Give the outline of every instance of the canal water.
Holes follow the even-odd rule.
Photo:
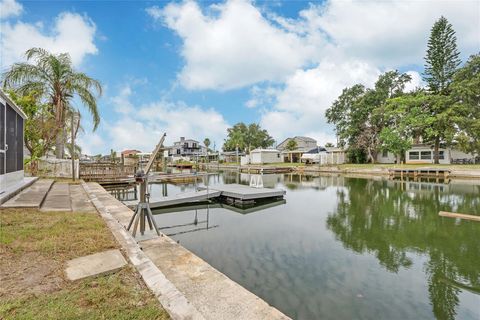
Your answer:
[[[155,218],[161,230],[229,277],[294,319],[480,319],[480,222],[438,217],[439,210],[480,215],[480,185],[474,183],[401,181],[381,179],[350,178],[342,176],[305,176],[290,174],[262,175],[263,186],[287,189],[285,201],[267,202],[255,206],[235,207],[219,204],[208,204],[183,208],[154,210]],[[201,184],[211,186],[224,183],[250,183],[252,175],[225,172],[211,176]],[[149,189],[153,197],[194,190],[195,184],[177,185],[152,184]]]

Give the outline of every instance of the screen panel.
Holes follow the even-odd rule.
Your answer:
[[[16,167],[16,171],[23,170],[23,150],[24,152],[23,143],[23,130],[24,120],[18,113],[16,116],[17,120],[16,127],[16,161],[17,159]]]
[[[8,173],[16,171],[16,166],[17,162],[16,155],[16,125],[17,123],[16,118],[17,114],[7,103],[6,110],[6,144],[8,148],[6,152],[6,173]]]
[[[4,150],[5,140],[5,105],[2,103],[0,103],[0,150]]]

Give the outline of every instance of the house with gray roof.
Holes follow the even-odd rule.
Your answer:
[[[288,138],[283,141],[277,146],[277,150],[279,150],[283,156],[285,162],[299,162],[303,154],[317,147],[317,141],[313,138],[302,136],[297,136],[290,138]],[[296,141],[296,148],[293,150],[287,150],[287,146],[291,140]]]

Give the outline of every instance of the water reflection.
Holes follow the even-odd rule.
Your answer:
[[[336,209],[327,219],[327,226],[343,244],[347,248],[359,253],[373,253],[384,268],[391,272],[397,273],[402,268],[409,268],[413,262],[408,256],[409,251],[425,255],[428,259],[424,266],[427,277],[429,296],[434,316],[439,319],[455,319],[460,290],[466,289],[477,294],[480,293],[480,270],[478,266],[480,256],[479,227],[471,222],[438,217],[438,211],[463,212],[473,214],[480,214],[479,186],[423,184],[419,182],[386,181],[380,182],[363,179],[348,179],[343,187],[337,194],[338,201]]]
[[[264,206],[237,208],[219,204],[203,204],[199,206],[161,209],[154,211],[158,225],[178,227],[165,229],[167,233],[176,233],[172,237],[216,268],[294,319],[431,319],[480,319],[480,223],[439,217],[439,210],[480,215],[480,187],[478,182],[433,182],[387,180],[380,177],[373,179],[352,178],[341,175],[312,176],[290,174],[262,175],[264,187],[287,188],[286,202]],[[149,188],[152,196],[165,194],[172,195],[185,191],[193,191],[197,186],[230,183],[249,184],[253,175],[235,172],[226,172],[211,176],[198,184],[173,185],[153,184]],[[206,227],[203,220],[208,220],[209,229],[183,233],[177,232]]]

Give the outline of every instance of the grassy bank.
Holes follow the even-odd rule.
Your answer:
[[[374,169],[405,168],[417,168],[424,167],[435,168],[439,168],[446,169],[446,168],[458,170],[465,170],[480,169],[480,164],[468,164],[464,165],[450,164],[343,164],[336,167],[343,169]]]
[[[58,319],[147,319],[169,319],[168,315],[149,291],[133,268],[129,266],[115,274],[73,282],[67,281],[64,277],[64,267],[66,260],[118,247],[115,240],[101,218],[95,213],[42,212],[31,209],[2,209],[0,213],[0,319],[31,319],[35,318]]]
[[[418,168],[423,167],[436,168],[436,167],[445,169],[446,168],[458,170],[480,170],[480,164],[467,164],[463,165],[457,164],[343,164],[339,165],[333,165],[321,166],[324,167],[334,167],[338,168],[342,170],[357,170],[355,169],[363,170],[381,169],[398,168]],[[296,163],[284,162],[282,163],[275,163],[259,165],[260,164],[252,165],[250,166],[275,167],[290,167],[297,168],[299,167],[314,168],[318,167],[318,164],[314,164],[306,165],[303,163]],[[228,163],[225,163],[220,166],[238,166],[238,164]]]

